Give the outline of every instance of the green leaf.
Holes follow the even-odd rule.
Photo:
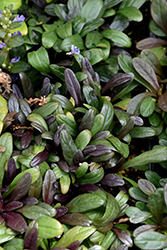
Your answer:
[[[33,113],[35,114],[30,114],[27,118],[28,121],[33,122],[42,126],[47,130],[45,131],[48,131],[48,127],[44,119],[41,115],[37,114]]]
[[[63,232],[63,227],[59,221],[53,218],[51,218],[47,216],[43,216],[37,219],[38,225],[38,236],[39,238],[48,239],[56,237],[62,234]]]
[[[13,6],[13,10],[15,10],[21,7],[22,4],[22,0],[1,0],[0,5],[1,12],[3,9],[4,11],[4,7],[6,7],[10,5],[11,3]]]
[[[41,72],[49,72],[50,70],[50,63],[48,53],[45,48],[41,46],[37,51],[30,52],[26,55],[28,55],[28,62],[36,69]]]
[[[7,243],[3,245],[3,250],[22,250],[24,247],[24,241],[23,239],[15,238],[11,240],[8,241],[10,242],[7,242]]]
[[[147,127],[141,126],[143,127],[134,127],[130,132],[131,137],[134,138],[142,138],[151,137],[156,135],[156,131],[152,128],[151,127]]]
[[[58,4],[54,4],[54,11],[56,14],[60,19],[60,20],[65,21],[67,21],[67,15],[63,8],[63,7]]]
[[[61,114],[56,114],[56,120],[59,126],[60,125],[65,124],[66,126],[67,131],[73,136],[76,136],[77,134],[77,123],[65,115]]]
[[[57,40],[58,39],[56,34],[53,30],[53,32],[49,32],[45,31],[44,33],[43,31],[42,38],[42,45],[47,49],[52,48],[50,47],[54,47],[53,46]]]
[[[104,121],[101,131],[110,130],[110,127],[113,120],[114,114],[114,109],[112,103],[106,100],[105,100],[102,107],[101,111],[101,115],[102,113],[104,117]]]
[[[145,165],[149,163],[157,163],[162,162],[167,160],[167,148],[166,146],[162,146],[145,152],[123,164],[123,168],[133,167],[133,168]]]
[[[80,226],[76,226],[68,230],[54,246],[55,247],[65,248],[75,241],[77,241],[77,240],[81,242],[85,239],[86,239],[97,230],[96,229],[94,226],[84,227]]]
[[[69,190],[71,182],[71,180],[68,174],[65,175],[62,175],[64,176],[60,177],[60,182],[59,180],[61,192],[62,194],[66,194]]]
[[[103,114],[99,114],[95,116],[94,122],[92,127],[90,131],[92,135],[92,137],[97,133],[101,131],[104,121],[104,115]]]
[[[155,93],[155,90],[152,85],[148,83],[145,79],[140,76],[134,68],[133,64],[132,63],[132,58],[130,58],[130,57],[126,55],[120,54],[118,57],[118,62],[120,66],[126,74],[127,73],[132,72],[134,75],[134,79],[138,82],[145,86],[149,91],[150,89],[150,91]]]
[[[139,187],[142,191],[148,195],[150,195],[155,192],[156,188],[155,187],[150,181],[143,179],[139,179],[138,183]]]
[[[157,23],[153,21],[155,20],[151,20],[149,24],[149,28],[151,32],[155,34],[156,36],[161,37],[166,37],[166,35],[162,29],[156,24]]]
[[[103,1],[101,0],[88,0],[84,5],[81,10],[80,15],[84,18],[85,18],[87,22],[90,21],[91,21],[97,18],[103,6]]]
[[[80,34],[81,36],[82,37],[83,37],[87,34],[92,31],[95,31],[100,26],[104,23],[104,19],[100,18],[99,18],[97,19],[96,19],[92,21],[85,24]]]
[[[0,121],[3,121],[8,112],[8,109],[4,107],[0,107]]]
[[[132,187],[129,189],[129,193],[134,199],[142,201],[147,203],[148,201],[148,195],[141,191],[139,187]]]
[[[155,218],[159,225],[161,222],[161,215],[163,212],[163,200],[160,195],[156,194],[157,193],[153,193],[149,195],[148,200],[148,206],[152,214]]]
[[[64,39],[68,37],[72,36],[72,20],[71,20],[66,23],[60,26],[56,29],[57,34],[60,38]]]
[[[83,56],[87,58],[91,64],[92,65],[93,65],[103,60],[105,55],[104,54],[102,50],[103,49],[94,48],[92,49],[90,49],[83,52]]]
[[[150,212],[144,211],[140,211],[136,212],[130,216],[130,222],[136,224],[140,223],[146,220],[147,219],[152,217],[153,216]]]
[[[85,44],[87,48],[96,47],[97,45],[100,41],[102,37],[102,35],[97,31],[92,31],[87,34]]]
[[[150,97],[149,97],[145,99],[142,103],[140,107],[140,112],[143,117],[147,117],[151,115],[154,111],[155,107],[155,104],[156,100],[154,98]]]
[[[23,207],[17,210],[17,211],[23,215],[27,218],[30,219],[35,220],[43,216],[50,216],[50,214],[46,209],[41,207],[37,205],[27,205]]]
[[[88,167],[89,167],[87,162],[83,162],[77,169],[75,172],[76,177],[79,178],[80,178],[84,175],[85,175],[88,169]]]
[[[88,85],[84,85],[83,88],[83,93],[86,100],[88,104],[96,108],[97,110],[99,107],[99,101],[97,97],[93,92],[94,89],[90,86]]]
[[[13,74],[14,74],[26,71],[30,69],[31,67],[29,64],[24,61],[21,60],[16,63],[12,64],[10,72]]]
[[[92,135],[90,131],[86,129],[86,130],[81,131],[78,135],[75,140],[75,144],[78,150],[79,149],[82,151],[89,143],[91,139]]]
[[[41,107],[40,107],[36,109],[34,109],[32,113],[35,114],[37,114],[44,118],[47,116],[51,115],[58,107],[59,106],[58,103],[54,102],[51,102],[47,103]]]
[[[136,0],[138,1],[134,0],[128,0],[124,1],[121,1],[123,2],[119,5],[119,9],[129,6],[133,6],[137,8],[138,9],[147,1],[145,0]]]
[[[126,17],[134,21],[140,22],[140,20],[141,22],[143,18],[142,14],[136,7],[132,6],[127,6],[123,8],[122,8],[117,11],[117,13],[120,13]]]
[[[139,247],[141,249],[165,249],[163,248],[167,247],[167,236],[161,233],[149,231],[148,232],[144,232],[139,234],[135,239],[134,241],[137,247]]]
[[[51,64],[50,67],[51,71],[59,78],[60,78],[63,82],[65,78],[64,77],[64,73],[65,67],[56,65],[57,64]]]
[[[78,34],[73,34],[75,35],[71,35],[70,37],[65,38],[61,44],[61,48],[62,50],[67,52],[71,51],[71,46],[74,45],[81,50],[85,49],[84,48],[84,43],[82,37]]]
[[[78,181],[80,185],[89,184],[94,184],[100,181],[104,176],[104,172],[103,168],[98,168],[100,169],[95,169],[95,170],[86,174],[80,179]]]
[[[104,37],[111,40],[113,42],[124,47],[131,47],[131,41],[129,37],[124,33],[118,30],[111,29],[107,29],[107,30],[101,32],[101,33],[103,36]]]
[[[13,149],[13,141],[12,136],[11,134],[7,132],[8,133],[4,133],[0,138],[0,145],[5,147],[7,149],[4,152],[0,153],[0,174],[1,172],[0,177],[0,187],[2,187],[2,184],[5,171],[5,165],[8,161],[11,156]]]
[[[66,205],[69,210],[69,212],[83,212],[97,208],[103,205],[104,203],[104,199],[103,199],[97,195],[93,193],[89,194],[86,193],[84,194],[79,195],[73,199]]]
[[[67,5],[69,10],[76,6],[79,11],[82,9],[84,2],[84,0],[79,0],[81,1],[75,0],[68,0]]]
[[[71,166],[73,165],[73,159],[75,154],[77,150],[77,148],[71,136],[66,130],[62,129],[60,132],[60,140],[63,153],[63,155],[68,164]]]
[[[159,182],[161,178],[156,172],[150,170],[146,170],[148,171],[145,171],[145,175],[148,180],[157,188],[161,186]]]
[[[24,40],[23,37],[19,36],[14,36],[10,39],[12,40],[9,40],[8,45],[9,46],[12,48],[22,46],[20,45],[24,44]]]
[[[73,112],[74,108],[70,100],[68,100],[65,96],[57,94],[54,95],[53,96],[52,94],[51,99],[56,102],[60,102],[62,107],[70,112]]]

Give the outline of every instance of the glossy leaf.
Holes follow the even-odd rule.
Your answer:
[[[146,38],[138,42],[136,46],[137,48],[137,49],[141,50],[145,49],[149,49],[165,45],[167,45],[167,41],[159,38],[155,38],[149,37],[150,38]]]
[[[114,29],[108,29],[106,30],[101,32],[101,33],[105,39],[106,38],[109,39],[113,42],[124,47],[130,47],[131,45],[131,41],[129,37],[124,33],[118,30]]]
[[[166,91],[161,95],[160,95],[158,99],[158,103],[160,107],[163,111],[167,112],[167,101],[166,100],[167,92]]]
[[[148,195],[149,195],[155,192],[156,188],[150,181],[144,179],[140,179],[138,182],[139,187],[142,191]]]
[[[114,111],[113,105],[108,101],[104,101],[101,111],[101,114],[105,115],[104,116],[104,121],[103,126],[101,130],[103,131],[105,130],[109,130],[112,122],[113,121]]]
[[[130,134],[132,138],[140,138],[151,137],[156,135],[156,131],[152,128],[151,127],[147,127],[141,126],[143,127],[135,127],[131,130]]]
[[[100,169],[95,169],[95,170],[91,172],[86,174],[80,179],[78,181],[80,185],[89,184],[94,184],[98,182],[102,179],[104,175],[104,171],[103,168],[98,168]]]
[[[63,232],[63,227],[60,222],[53,218],[51,218],[47,216],[43,216],[37,219],[38,225],[38,237],[41,238],[47,239],[52,238],[53,238],[62,234]]]
[[[69,110],[67,111],[73,112],[74,107],[73,106],[70,100],[68,100],[65,96],[57,94],[53,95],[51,96],[53,97],[51,97],[53,101],[58,102],[60,102],[63,108]]]
[[[160,28],[167,34],[167,25],[166,27],[167,19],[166,14],[167,8],[167,4],[165,0],[154,0],[151,5],[151,14],[153,19]]]
[[[113,230],[119,239],[125,244],[130,247],[134,246],[133,245],[133,242],[131,237],[128,233],[121,229],[117,228],[113,228]],[[119,250],[119,247],[118,248]]]
[[[54,102],[50,102],[48,103],[47,103],[41,107],[38,107],[40,108],[34,110],[33,113],[38,114],[42,116],[44,118],[47,116],[51,115],[58,107],[58,103]]]
[[[5,218],[7,225],[14,230],[22,233],[26,231],[27,227],[27,223],[26,222],[20,214],[12,212],[6,212],[8,213],[3,212],[3,218]]]
[[[88,0],[84,5],[81,10],[80,15],[87,20],[86,21],[86,22],[91,21],[97,18],[103,6],[103,4],[102,0]]]
[[[77,240],[80,241],[82,241],[87,238],[96,231],[96,228],[92,226],[86,227],[78,226],[76,226],[72,228],[67,231],[55,245],[55,247],[65,248],[66,247],[70,245],[68,244],[70,244]]]
[[[134,21],[140,22],[140,20],[141,22],[143,18],[142,14],[136,7],[132,6],[127,6],[123,8],[121,8],[116,12],[119,13],[120,13],[124,16]]]
[[[163,204],[163,198],[161,198],[161,196],[155,193],[153,193],[149,195],[148,200],[148,206],[153,216],[154,216],[158,223],[162,222],[161,221],[161,215],[163,212],[163,208],[162,210]]]
[[[69,225],[82,226],[91,226],[92,222],[89,218],[89,217],[83,214],[79,213],[70,213],[72,214],[67,214],[61,217],[59,220],[61,223]]]
[[[49,32],[45,31],[44,33],[43,31],[42,38],[42,45],[47,49],[51,48],[57,40],[57,36],[55,32],[53,31],[54,32]]]
[[[79,133],[75,140],[75,144],[78,150],[79,148],[81,151],[87,146],[91,139],[91,135],[92,136],[90,131],[88,130],[82,130],[84,131],[80,132],[80,135]]]
[[[140,107],[140,112],[143,117],[147,117],[151,115],[154,111],[155,107],[155,104],[156,100],[154,98],[150,97],[149,97],[145,99],[142,103]]]
[[[27,205],[17,210],[20,213],[26,217],[26,218],[36,220],[41,217],[48,216],[50,216],[50,212],[46,210],[47,209],[41,207],[37,205]]]
[[[37,124],[45,128],[46,131],[48,131],[48,128],[46,123],[43,117],[38,114],[31,114],[27,117],[27,121],[28,119],[29,121]]]
[[[27,101],[23,99],[19,99],[19,101],[20,109],[21,109],[23,113],[26,117],[32,112],[30,107]]]
[[[34,227],[35,228],[32,228],[26,236],[24,240],[24,248],[27,249],[35,249],[36,245],[37,245],[38,229]]]
[[[140,211],[136,212],[130,216],[130,222],[135,224],[145,221],[147,219],[152,217],[153,215],[152,216],[151,212],[145,211]]]
[[[116,174],[108,173],[101,181],[102,185],[106,185],[110,187],[119,186],[123,186],[125,183],[123,179],[118,176],[114,175]]]
[[[33,158],[31,162],[31,166],[34,167],[45,161],[46,161],[47,157],[48,159],[49,153],[50,152],[45,151],[41,151],[43,152],[40,152]]]
[[[48,204],[52,204],[54,200],[54,196],[56,192],[56,187],[54,185],[56,181],[56,177],[53,171],[51,170],[47,170],[47,173],[46,171],[43,183],[42,195],[44,202]]]
[[[61,49],[64,51],[69,52],[71,50],[71,46],[75,44],[75,46],[81,50],[85,49],[84,48],[84,43],[82,37],[78,34],[73,34],[75,35],[71,35],[70,37],[65,38],[61,44]]]

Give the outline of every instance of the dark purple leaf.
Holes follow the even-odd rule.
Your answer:
[[[61,206],[62,207],[57,207],[56,210],[56,216],[55,214],[54,218],[57,218],[62,216],[67,213],[68,209],[67,207],[63,207]]]
[[[54,200],[54,196],[56,192],[56,186],[55,188],[54,184],[56,181],[56,177],[53,171],[49,169],[45,174],[44,180],[43,183],[42,195],[44,202],[51,205],[52,204]]]
[[[42,138],[40,134],[36,136],[35,137],[35,141],[37,145],[40,145],[42,142]]]
[[[79,192],[95,191],[100,189],[101,188],[93,184],[85,184],[80,186],[79,187]]]
[[[32,112],[30,107],[28,103],[28,102],[23,99],[19,99],[19,101],[20,107],[22,111],[26,117]]]
[[[79,149],[78,148],[75,154],[73,160],[75,165],[76,164],[82,163],[85,159],[84,158],[83,152]]]
[[[8,161],[8,165],[6,175],[7,179],[6,177],[7,181],[7,184],[11,183],[14,178],[16,175],[16,164],[14,159],[12,158],[11,157]]]
[[[126,126],[121,128],[121,129],[118,135],[118,138],[121,139],[126,135],[133,129],[135,122],[135,117],[131,116],[133,117],[130,117]]]
[[[44,0],[32,0],[33,2],[41,8],[44,9],[47,4],[48,3]]]
[[[28,173],[26,173],[20,178],[12,192],[10,197],[9,201],[15,201],[20,199],[26,195],[29,189],[31,184],[32,176],[31,174],[27,172]]]
[[[43,85],[38,95],[39,99],[41,96],[48,96],[50,94],[51,90],[51,86],[50,79],[46,77],[44,80]]]
[[[160,95],[158,99],[158,103],[160,107],[163,111],[167,112],[167,91],[165,92],[161,95]]]
[[[13,133],[14,136],[22,137],[23,133],[23,131],[21,130],[15,130]]]
[[[67,214],[59,218],[59,221],[64,224],[71,225],[89,226],[93,223],[92,222],[89,218],[89,217],[83,214],[79,213],[69,213],[71,214]]]
[[[102,96],[107,90],[112,88],[116,86],[118,86],[126,82],[131,80],[132,78],[130,74],[120,73],[118,73],[118,74],[113,77],[113,78],[109,80],[101,91]]]
[[[75,172],[78,168],[78,166],[72,166],[69,168],[70,172]]]
[[[33,131],[32,130],[28,130],[24,132],[21,139],[21,145],[23,149],[27,148],[29,145],[33,136]]]
[[[0,226],[5,220],[0,214]]]
[[[11,201],[13,202],[9,202],[5,205],[4,203],[4,207],[3,210],[6,212],[15,210],[23,206],[23,203],[19,201]]]
[[[19,112],[19,104],[18,99],[14,93],[10,94],[10,96],[8,102],[8,108],[9,112],[13,112],[14,111]]]
[[[48,126],[50,126],[55,120],[55,116],[53,115],[49,115],[51,116],[48,116],[44,118]]]
[[[39,123],[33,122],[31,124],[32,128],[33,127],[41,133],[47,132],[46,129],[47,128],[45,128],[41,125]]]
[[[80,243],[81,242],[77,240],[75,241],[68,246],[68,249],[71,250],[75,250],[79,247]]]
[[[43,162],[46,161],[47,157],[48,159],[49,153],[50,152],[44,151],[39,153],[33,158],[33,160],[31,162],[31,166],[34,167]]]
[[[21,201],[25,207],[25,205],[34,205],[38,204],[38,199],[34,197],[30,196],[26,196],[22,198]]]
[[[90,154],[90,153],[95,151],[96,149],[96,145],[88,145],[84,148],[83,152],[85,155]]]
[[[57,147],[60,143],[60,132],[62,129],[66,129],[66,128],[65,124],[63,124],[59,126],[54,136],[54,139],[53,139],[55,147]]]
[[[88,153],[92,156],[100,156],[106,154],[111,153],[111,149],[107,146],[103,145],[96,145],[96,150],[95,151]]]
[[[57,201],[61,203],[65,202],[70,198],[70,194],[64,194],[66,195],[62,194],[58,194],[54,196],[54,199]]]
[[[69,172],[69,167],[66,161],[65,160],[61,160],[57,162],[57,164],[63,171],[68,172]]]
[[[110,131],[101,131],[99,132],[92,137],[92,140],[103,139],[109,136],[110,135]]]
[[[29,99],[29,98],[33,98],[35,97],[35,93],[31,82],[29,78],[26,74],[27,73],[21,72],[20,71],[19,76],[21,81],[24,94],[25,97]]]
[[[81,88],[79,83],[75,75],[72,70],[71,70],[68,68],[66,68],[64,72],[66,86],[70,94],[73,98],[75,101],[76,106],[81,106],[82,101]]]
[[[5,211],[2,215],[4,219],[5,219],[8,226],[14,230],[22,233],[26,231],[27,227],[27,224],[23,217],[19,214],[18,213],[10,212],[5,213]]]
[[[82,65],[82,67],[83,69],[87,69],[91,75],[94,81],[95,73],[91,64],[87,58],[83,58],[81,63]]]
[[[148,38],[142,40],[137,43],[136,48],[139,50],[148,49],[157,47],[165,45],[167,45],[167,41],[165,40],[164,40],[157,38],[150,38],[152,37]]]
[[[151,8],[151,14],[153,19],[158,26],[167,34],[167,14],[166,16],[167,10],[167,4],[165,0],[160,0],[162,1],[152,1]]]
[[[129,234],[127,234],[124,230],[116,228],[113,227],[112,229],[119,239],[125,244],[130,247],[134,246],[133,245],[133,242]]]
[[[101,181],[101,184],[104,185],[111,187],[118,186],[123,186],[125,183],[123,179],[116,175],[111,173],[107,174]]]
[[[24,114],[20,112],[19,112],[15,114],[13,118],[15,119],[15,121],[16,125],[20,125],[21,122],[22,125],[26,125],[27,123],[26,118]]]
[[[81,131],[85,129],[91,130],[92,127],[94,122],[95,116],[95,110],[92,108],[88,110],[83,117],[78,129],[78,131]]]
[[[35,227],[31,229],[26,236],[24,240],[24,249],[35,250],[36,248],[37,242],[38,232],[37,227],[36,229]]]
[[[17,96],[18,100],[19,98],[23,98],[23,96],[19,88],[16,84],[14,84],[12,85],[13,93]]]
[[[119,250],[128,250],[129,248],[130,247],[125,244],[122,245],[121,245],[116,249]]]

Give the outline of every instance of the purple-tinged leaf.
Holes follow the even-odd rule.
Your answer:
[[[160,107],[163,111],[167,112],[167,91],[165,92],[161,95],[160,95],[158,99],[158,103]]]
[[[111,173],[107,174],[101,181],[101,184],[104,185],[111,187],[118,186],[123,186],[125,183],[123,179],[116,175]]]
[[[63,124],[59,126],[54,136],[54,137],[53,141],[55,146],[56,148],[60,143],[60,132],[62,129],[66,129],[66,128],[65,124]]]
[[[2,216],[3,216],[3,217],[6,221],[7,225],[14,230],[22,233],[26,231],[27,227],[27,224],[23,217],[19,214],[18,213],[10,212],[5,213],[5,211]]]
[[[13,84],[12,86],[13,92],[17,97],[18,99],[23,98],[23,96],[19,88],[16,84]]]
[[[66,68],[64,72],[66,86],[70,94],[73,98],[75,101],[76,106],[81,106],[82,101],[81,88],[79,83],[75,75],[72,70],[71,70],[68,68]]]
[[[44,9],[47,4],[48,3],[44,0],[32,0],[36,5],[43,9]]]
[[[16,113],[13,117],[15,119],[16,125],[20,125],[20,123],[23,125],[27,125],[27,123],[26,118],[24,114],[20,112]]]
[[[167,14],[166,16],[167,10],[167,4],[165,0],[155,0],[157,1],[152,1],[151,8],[151,13],[152,17],[155,22],[166,34],[167,36]]]
[[[47,160],[48,156],[49,156],[49,152],[45,151],[38,153],[33,159],[31,162],[31,167],[34,167]]]
[[[107,90],[120,85],[126,82],[131,80],[132,78],[130,74],[122,73],[118,73],[118,74],[113,77],[113,78],[109,80],[101,91],[101,94],[104,95],[104,94]]]
[[[89,226],[93,223],[92,222],[89,218],[89,217],[83,214],[79,213],[69,213],[71,214],[67,214],[59,218],[59,221],[64,224],[70,225],[74,225],[74,226],[76,225],[85,226]]]
[[[22,137],[23,133],[23,131],[21,130],[15,130],[12,134],[15,136]]]
[[[54,218],[57,218],[62,216],[67,213],[68,209],[67,207],[63,207],[61,206],[62,207],[57,207],[56,210],[56,216],[55,214]]]
[[[28,102],[23,99],[19,99],[19,104],[22,111],[26,117],[29,116],[30,113],[32,112],[30,107],[28,103]]]
[[[101,188],[93,184],[86,184],[79,186],[79,192],[83,192],[84,193],[88,191],[95,191],[101,189]]]
[[[22,198],[21,201],[22,202],[24,206],[29,205],[34,205],[38,204],[38,199],[34,197],[30,196],[26,196]]]
[[[11,183],[14,178],[16,175],[16,164],[14,159],[12,158],[11,157],[8,161],[8,165],[6,174],[7,184]]]
[[[19,76],[21,81],[24,94],[25,97],[29,99],[29,98],[33,98],[35,97],[35,93],[31,82],[29,78],[26,74],[27,73],[21,72],[20,71]]]
[[[144,122],[142,118],[138,116],[134,116],[135,118],[134,124],[138,126],[143,126]]]
[[[31,184],[32,176],[31,174],[27,172],[28,173],[26,173],[20,178],[12,192],[10,197],[9,201],[15,201],[20,199],[26,195],[29,189]]]
[[[80,149],[77,149],[73,159],[74,163],[74,164],[78,164],[83,162],[85,159],[83,153]]]
[[[127,234],[124,230],[117,228],[112,228],[112,229],[119,239],[125,244],[130,247],[134,246],[133,245],[133,242],[129,234]]]
[[[133,129],[135,122],[135,117],[133,116],[129,118],[128,123],[124,128],[123,126],[119,132],[118,137],[120,139],[121,139],[125,136]]]
[[[136,47],[138,50],[149,49],[165,45],[167,45],[167,41],[162,39],[156,38],[150,38],[152,37],[148,38],[142,40],[137,43]]]
[[[23,203],[19,201],[11,201],[13,202],[9,202],[5,205],[4,203],[4,207],[3,210],[6,212],[15,210],[23,206]]]
[[[164,198],[166,206],[167,206],[167,184],[165,184],[164,189]]]
[[[98,144],[100,145],[94,145],[96,146],[96,150],[92,152],[88,153],[92,156],[100,156],[106,154],[111,153],[111,149],[107,146],[103,145]]]
[[[154,185],[155,184],[153,184],[149,181],[145,179],[139,179],[138,182],[139,187],[145,194],[149,195],[155,192],[156,188]]]
[[[34,228],[31,229],[26,236],[24,240],[24,249],[34,250],[36,249],[38,234],[38,229],[34,227]]]
[[[141,226],[140,226],[134,230],[133,235],[134,237],[138,237],[136,236],[143,232],[153,231],[157,229],[158,229],[158,225],[143,225]]]
[[[61,203],[65,202],[70,198],[70,194],[58,194],[54,196],[54,199],[59,202]]]
[[[52,83],[48,82],[45,84],[44,85],[41,89],[38,95],[39,99],[41,96],[46,96],[46,97],[50,94],[51,90],[51,84]]]
[[[75,241],[71,243],[71,244],[67,246],[69,250],[74,250],[78,249],[79,245],[80,245],[80,241],[78,240]]]
[[[42,195],[44,202],[51,205],[52,204],[54,200],[54,196],[56,192],[56,187],[54,185],[56,181],[56,177],[53,171],[49,169],[45,174],[44,180],[43,183]]]
[[[95,151],[96,149],[96,145],[87,145],[83,151],[83,152],[85,155],[90,154],[90,153]]]
[[[82,65],[82,69],[87,69],[91,75],[94,81],[95,73],[91,64],[87,58],[83,58],[81,63]]]
[[[68,250],[68,248],[55,247],[53,248],[49,249],[51,250]]]
[[[110,135],[110,131],[101,131],[99,132],[95,135],[93,136],[92,140],[104,139]]]
[[[153,87],[156,92],[158,92],[158,91],[160,87],[158,82],[157,77],[153,69],[150,65],[140,58],[136,57],[137,58],[133,58],[133,65],[135,69],[139,74],[141,76]]]
[[[9,112],[13,112],[14,111],[19,112],[19,104],[18,99],[14,93],[10,94],[10,96],[8,102],[8,108]]]
[[[50,126],[55,120],[55,116],[54,115],[50,115],[44,118],[48,126]]]
[[[65,160],[61,160],[57,162],[57,164],[63,171],[68,172],[69,172],[69,167],[66,161]]]
[[[129,246],[125,244],[122,244],[124,245],[121,245],[117,248],[115,249],[120,250],[128,250],[129,248]]]
[[[27,148],[29,145],[33,136],[33,131],[32,130],[28,130],[24,132],[21,139],[21,145],[23,149]]]
[[[0,226],[5,220],[0,214]]]

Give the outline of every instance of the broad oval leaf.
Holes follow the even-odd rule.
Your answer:
[[[103,6],[103,1],[101,0],[88,0],[84,5],[81,10],[80,15],[87,20],[85,21],[87,22],[91,21],[97,18]]]
[[[167,25],[166,27],[167,19],[166,13],[167,11],[167,4],[165,0],[154,0],[151,5],[151,14],[153,19],[160,28],[167,34]]]
[[[130,216],[130,222],[136,224],[137,224],[146,220],[147,219],[152,217],[153,215],[152,216],[151,212],[145,211],[139,211],[137,212],[136,212]]]
[[[124,16],[134,21],[140,22],[140,20],[141,22],[143,18],[142,14],[136,7],[132,6],[127,6],[123,8],[121,8],[116,12],[119,13],[120,13]]]
[[[148,195],[149,195],[155,192],[156,188],[150,181],[143,179],[139,179],[138,183],[139,187],[142,191]]]
[[[59,221],[53,218],[51,218],[47,216],[43,216],[37,219],[38,225],[38,237],[41,238],[47,239],[57,237],[55,236],[60,236],[63,232],[63,227]]]
[[[163,111],[167,112],[167,92],[164,92],[163,94],[159,96],[158,101],[158,103],[160,107]]]
[[[156,100],[154,98],[150,97],[149,97],[145,99],[142,103],[140,107],[140,112],[143,117],[147,117],[151,115],[154,111],[155,107],[155,104]]]

